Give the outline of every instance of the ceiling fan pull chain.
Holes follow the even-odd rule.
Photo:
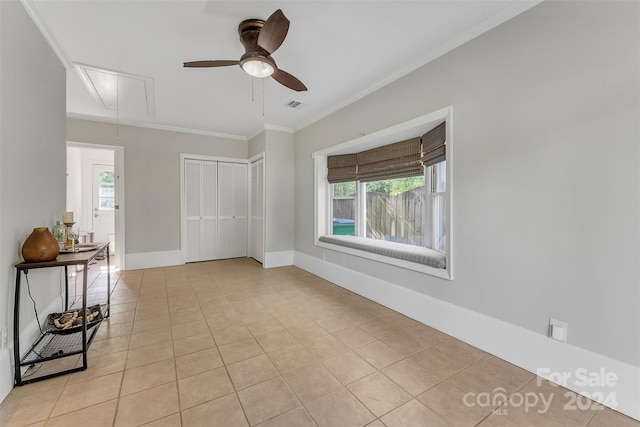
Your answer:
[[[264,84],[265,79],[261,79],[262,81],[262,115],[264,118],[265,106],[265,82]]]

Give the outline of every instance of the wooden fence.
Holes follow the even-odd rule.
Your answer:
[[[367,193],[367,237],[416,245],[423,245],[422,233],[423,213],[423,207],[426,202],[424,188],[420,187],[413,190],[393,196],[388,194],[371,192]],[[334,204],[334,218],[355,219],[355,202],[351,199],[335,199]]]

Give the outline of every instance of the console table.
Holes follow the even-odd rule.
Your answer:
[[[14,310],[14,326],[13,330],[15,371],[14,386],[17,386],[69,373],[87,369],[87,354],[89,346],[102,320],[109,317],[110,295],[110,269],[109,242],[105,243],[93,243],[88,251],[88,245],[79,245],[80,252],[58,254],[57,260],[42,262],[23,262],[15,265],[16,270],[16,276]],[[69,308],[69,285],[68,266],[84,266],[81,314],[83,313],[81,325],[65,330],[58,330],[52,325],[44,325],[43,333],[23,357],[20,353],[20,330],[19,326],[20,314],[21,274],[28,275],[29,270],[56,267],[63,267],[65,274],[65,313]],[[99,304],[99,320],[88,325],[86,316],[87,302],[87,276],[90,263],[103,252],[106,254],[107,274],[107,293],[106,304]],[[26,366],[75,355],[82,355],[82,365],[72,368],[28,379],[23,379],[21,368]]]

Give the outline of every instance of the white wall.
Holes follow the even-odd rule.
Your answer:
[[[428,297],[545,336],[550,316],[569,323],[569,345],[583,350],[583,355],[594,352],[636,368],[640,365],[640,281],[639,270],[640,200],[639,63],[640,39],[639,2],[545,2],[374,93],[295,133],[295,250],[310,264],[326,253],[326,270],[343,268]],[[452,104],[453,108],[454,163],[453,179],[454,281],[448,281],[313,246],[313,174],[311,153],[394,125]],[[455,329],[456,319],[442,319]]]
[[[66,204],[66,211],[74,212],[74,221],[81,223],[82,221],[82,149],[78,147],[67,147],[67,155]]]
[[[262,132],[250,139],[248,143],[248,158],[251,158],[261,153],[266,151],[266,137],[267,132],[266,130]]]
[[[0,7],[0,191],[0,298],[0,328],[12,327],[13,304],[15,275],[14,264],[21,261],[20,247],[34,227],[43,226],[51,227],[65,209],[66,71],[18,1],[0,1]],[[31,289],[41,315],[48,305],[58,297],[61,274],[57,271],[48,269],[30,272]],[[0,400],[4,398],[13,384],[12,358],[6,348],[0,351]],[[20,324],[22,331],[34,318],[33,309],[23,287]],[[23,348],[32,343],[22,343]]]
[[[294,205],[293,200],[294,182],[293,178],[294,160],[294,151],[293,147],[294,137],[292,133],[271,130],[267,130],[266,150],[267,161],[265,165],[265,180],[266,188],[265,192],[266,208],[265,214],[266,242],[266,253],[274,252],[291,251],[293,247],[293,219]]]
[[[120,125],[118,133],[115,124],[75,119],[68,119],[68,141],[100,144],[124,147],[125,193],[125,234],[126,268],[143,267],[146,259],[162,260],[165,264],[180,263],[180,153],[186,153],[221,157],[246,159],[248,152],[248,142],[244,141],[210,136]]]
[[[294,137],[293,133],[268,129],[249,140],[249,158],[265,152],[265,248],[264,265],[267,268],[293,264],[294,218],[294,203],[293,199],[294,191]]]

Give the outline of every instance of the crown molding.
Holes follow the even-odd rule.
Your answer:
[[[91,121],[96,121],[101,122],[145,128],[183,133],[202,135],[244,141],[248,141],[248,138],[244,136],[195,129],[157,124],[136,121],[120,118],[116,121],[114,118],[85,115],[74,113],[67,113],[68,118]]]
[[[282,132],[290,133],[294,133],[294,132],[293,128],[275,125],[265,124],[264,126],[265,130],[279,131]]]

